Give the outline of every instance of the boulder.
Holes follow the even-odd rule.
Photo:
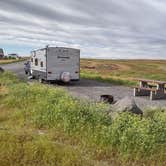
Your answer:
[[[126,112],[130,112],[135,114],[139,114],[142,115],[143,113],[141,109],[137,106],[134,99],[129,97],[126,97],[122,99],[117,101],[113,106],[112,104],[112,110],[117,113]]]
[[[1,66],[0,68],[0,73],[3,73],[4,71],[4,70]]]
[[[114,97],[111,95],[101,95],[100,97],[100,101],[111,104],[115,103],[114,102]]]

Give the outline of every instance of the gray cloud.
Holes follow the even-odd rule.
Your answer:
[[[1,0],[0,3],[0,45],[15,46],[21,47],[21,43],[24,47],[33,48],[45,46],[47,44],[62,46],[66,46],[77,47],[81,49],[83,57],[112,58],[166,58],[166,33],[165,29],[166,25],[165,19],[166,15],[166,9],[164,8],[165,2],[161,0],[127,0],[123,1],[117,0],[86,0],[82,1],[74,0],[63,0],[59,1],[55,0],[42,0],[39,2],[32,0]]]

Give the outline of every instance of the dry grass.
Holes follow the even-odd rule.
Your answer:
[[[23,61],[29,59],[27,58],[23,58],[19,59],[0,59],[0,64],[10,64],[11,63]]]
[[[11,63],[16,61],[18,60],[12,59],[1,59],[0,62],[0,64],[4,64]]]
[[[81,62],[81,72],[82,76],[86,78],[101,77],[101,79],[108,81],[110,79],[108,78],[115,80],[125,80],[129,82],[130,83],[125,82],[123,83],[130,86],[131,82],[135,83],[135,81],[134,80],[138,78],[151,79],[166,81],[166,61],[164,60],[98,60],[82,59]]]
[[[0,95],[4,95],[8,94],[8,90],[7,87],[0,85]]]

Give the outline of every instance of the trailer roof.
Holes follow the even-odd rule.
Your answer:
[[[53,48],[57,49],[55,48],[67,49],[71,49],[80,51],[80,49],[73,48],[65,47],[53,47],[49,46],[51,47],[47,47],[39,49],[37,49],[30,52],[39,51],[41,51],[46,49],[47,48]]]

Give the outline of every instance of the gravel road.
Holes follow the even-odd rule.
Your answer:
[[[84,98],[90,100],[97,100],[97,102],[100,98],[100,95],[106,94],[110,94],[114,96],[116,101],[117,100],[124,98],[125,96],[129,96],[135,99],[136,104],[141,108],[143,109],[151,107],[166,107],[166,100],[158,100],[152,101],[147,97],[133,97],[133,89],[128,87],[112,85],[108,83],[102,83],[97,81],[84,79],[82,79],[78,82],[75,82],[71,83],[68,85],[59,85],[62,86],[64,88],[66,88],[72,95],[80,98]],[[20,63],[15,63],[4,65],[2,65],[0,66],[6,70],[12,71],[17,74],[17,75],[23,79],[24,79],[28,78],[24,75],[23,64],[25,62],[18,62]]]

